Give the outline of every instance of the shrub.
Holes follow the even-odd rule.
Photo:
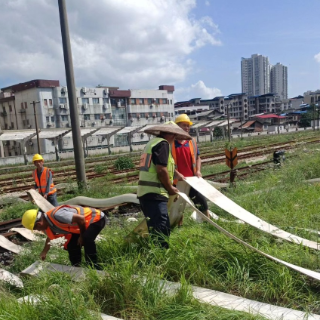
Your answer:
[[[115,162],[115,164],[114,165],[117,170],[121,170],[134,168],[134,164],[131,158],[127,157],[119,157]]]

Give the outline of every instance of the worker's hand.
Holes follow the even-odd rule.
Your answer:
[[[174,195],[178,193],[179,191],[176,187],[172,186],[170,190],[168,191],[169,195]]]
[[[83,238],[81,234],[78,239],[77,244],[82,247],[83,245]]]
[[[182,174],[177,171],[175,171],[175,177],[178,181],[182,181],[186,179],[185,178]]]
[[[203,177],[202,176],[201,172],[199,171],[197,171],[195,175],[196,176],[199,178]]]
[[[46,255],[47,253],[42,251],[40,254],[40,258],[43,262],[46,258]]]
[[[46,195],[42,196],[46,199],[47,199],[48,195]]]

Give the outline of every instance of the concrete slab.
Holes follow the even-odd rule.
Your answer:
[[[34,295],[30,295],[22,297],[17,300],[20,303],[25,303],[34,305],[40,302],[41,301],[40,296]],[[112,317],[114,316],[105,315],[107,314],[100,313],[100,319],[105,320],[123,320],[123,319]],[[92,313],[94,313],[93,310]]]
[[[44,271],[51,272],[62,272],[70,275],[71,278],[75,281],[80,281],[84,279],[85,277],[85,273],[86,269],[80,267],[68,266],[59,264],[37,261],[19,273],[22,275],[27,276],[37,276],[40,272]],[[105,276],[107,272],[96,270],[97,273],[101,274],[101,276]]]
[[[6,238],[4,236],[0,235],[0,247],[1,247],[7,250],[17,254],[21,252],[22,248],[21,246],[17,245],[10,241]]]
[[[247,299],[213,290],[203,288],[195,286],[191,286],[193,292],[193,296],[201,302],[224,308],[230,310],[235,310],[249,313],[253,315],[260,315],[273,320],[320,320],[320,315],[311,314],[287,308],[280,307]],[[181,284],[162,280],[161,283],[164,293],[169,294],[174,294],[181,286]],[[50,263],[51,267],[46,270],[53,271],[56,269],[69,273],[67,270],[70,267]],[[20,299],[17,301],[33,303],[39,300],[36,296],[27,296]],[[105,315],[102,319],[109,320],[122,320],[120,319]],[[142,283],[146,283],[146,279],[141,279]],[[82,269],[82,273],[84,273],[84,269],[80,268],[76,269]],[[32,275],[37,275],[33,271]]]
[[[24,288],[23,283],[21,279],[15,275],[3,269],[0,269],[0,280],[8,283],[14,286],[21,288]]]

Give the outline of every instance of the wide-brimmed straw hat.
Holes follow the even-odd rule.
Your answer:
[[[166,123],[161,125],[157,125],[144,130],[145,133],[150,134],[157,136],[159,136],[161,132],[166,133],[171,133],[176,135],[175,139],[176,138],[178,140],[190,140],[192,139],[191,136],[182,129],[176,124],[172,121]]]

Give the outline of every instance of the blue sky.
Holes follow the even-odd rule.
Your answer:
[[[67,0],[67,6],[76,80],[76,86],[95,86],[99,84],[117,86],[123,89],[143,89],[156,88],[163,84],[174,84],[176,89],[175,96],[177,101],[198,97],[206,99],[219,95],[241,92],[240,57],[250,57],[254,52],[267,56],[272,64],[279,62],[287,66],[289,79],[288,84],[289,98],[301,94],[308,90],[320,89],[320,25],[317,17],[320,11],[320,0],[314,0],[272,0],[266,1],[238,0],[99,0],[98,8],[95,0]],[[47,0],[3,0],[0,14],[0,88],[17,83],[35,79],[57,79],[64,86],[65,78],[57,1]]]
[[[219,47],[207,46],[193,53],[192,58],[197,62],[197,71],[199,79],[203,80],[207,86],[219,88],[224,95],[234,92],[241,92],[240,63],[242,57],[249,57],[255,52],[269,57],[269,61],[274,64],[278,62],[288,66],[288,84],[289,98],[307,91],[320,88],[320,66],[314,57],[320,50],[320,25],[315,13],[320,12],[320,1],[316,0],[301,1],[297,0],[274,0],[264,1],[245,0],[241,1],[233,0],[211,0],[205,5],[206,1],[199,1],[194,13],[198,16],[209,15],[218,26],[220,31],[218,37],[223,44]],[[183,85],[187,86],[193,81],[191,76]]]

